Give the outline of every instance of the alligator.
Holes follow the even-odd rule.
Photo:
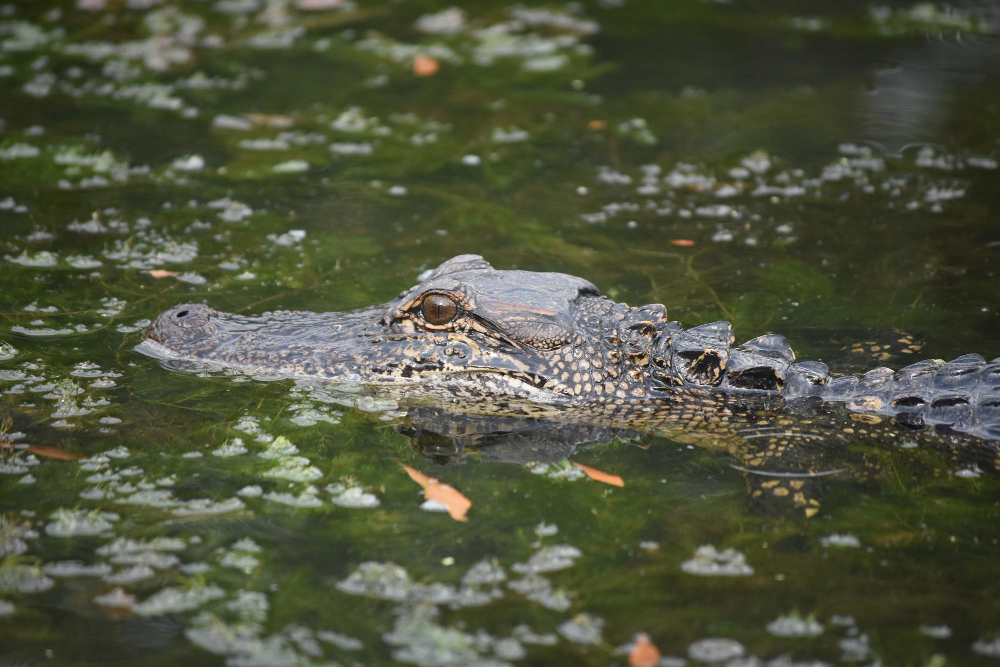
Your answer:
[[[566,274],[495,269],[479,255],[463,255],[447,260],[389,303],[347,312],[276,311],[250,316],[218,312],[203,304],[180,304],[160,314],[146,331],[140,349],[167,364],[227,368],[258,376],[357,384],[425,405],[412,411],[426,415],[415,430],[442,434],[461,448],[482,444],[500,430],[516,436],[545,431],[548,443],[587,441],[603,428],[667,435],[677,441],[730,450],[747,470],[774,471],[774,462],[781,461],[782,474],[819,474],[832,444],[860,439],[900,444],[926,443],[958,451],[972,441],[985,447],[989,467],[1000,468],[1000,360],[969,353],[948,362],[927,359],[895,371],[882,366],[861,375],[836,375],[823,362],[798,362],[786,337],[770,333],[737,345],[729,322],[716,322],[684,329],[660,303],[635,307],[608,299],[589,281]],[[537,438],[527,438],[530,457],[538,457]],[[773,493],[791,493],[786,486],[774,482]],[[811,500],[798,494],[809,515]]]

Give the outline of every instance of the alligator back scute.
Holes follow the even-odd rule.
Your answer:
[[[783,336],[776,334],[766,334],[750,340],[731,350],[728,368],[722,385],[727,388],[734,389],[778,391],[784,387],[789,366],[794,363],[795,357],[788,340]]]
[[[884,413],[888,411],[892,396],[893,382],[895,374],[893,370],[885,367],[880,367],[867,372],[859,378],[853,392],[848,401],[848,407],[854,411]],[[832,398],[828,390],[823,393],[825,397]]]
[[[786,397],[794,398],[825,394],[824,390],[830,379],[828,366],[822,362],[812,361],[806,361],[791,365],[787,373],[786,385],[784,393]]]
[[[699,385],[717,385],[721,383],[729,361],[730,347],[734,341],[731,324],[724,321],[720,321],[691,328],[673,337],[671,365],[688,382]]]
[[[977,354],[967,354],[948,362],[937,371],[931,384],[932,398],[925,414],[925,421],[930,424],[944,426],[960,431],[968,431],[972,426],[974,400],[973,396],[978,386],[980,373],[986,363],[984,358]]]
[[[861,381],[857,376],[838,376],[836,377],[830,377],[823,389],[823,396],[833,400],[841,399],[846,400],[858,395],[858,387]]]
[[[1000,439],[1000,356],[987,364],[980,370],[979,381],[974,412],[974,426],[985,438]]]
[[[826,400],[842,400],[851,411],[893,416],[898,423],[917,428],[930,425],[995,439],[1000,437],[1000,357],[988,363],[979,354],[967,354],[946,363],[939,359],[921,361],[896,371],[886,368],[875,369],[858,378],[846,377],[827,378],[824,383],[809,385],[807,381],[817,382],[822,370],[809,362],[795,365],[790,373],[788,396],[799,396],[810,391]],[[815,376],[800,370],[804,366],[815,371]],[[796,393],[790,393],[794,385]]]

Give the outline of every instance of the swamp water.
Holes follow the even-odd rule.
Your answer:
[[[0,664],[457,665],[627,664],[640,631],[660,648],[663,664],[980,664],[1000,660],[1000,493],[994,459],[959,467],[941,452],[852,444],[879,463],[879,473],[862,483],[829,476],[817,516],[766,511],[749,500],[746,479],[725,452],[655,437],[622,438],[543,464],[426,456],[405,436],[406,406],[287,380],[268,382],[222,373],[174,373],[133,350],[150,319],[174,303],[203,301],[220,310],[254,313],[276,309],[340,310],[386,301],[449,256],[475,251],[500,268],[562,271],[588,278],[617,301],[662,303],[686,325],[730,319],[741,341],[771,330],[786,334],[802,359],[843,359],[844,347],[901,330],[926,340],[920,357],[1000,356],[1000,35],[994,3],[645,2],[626,0],[544,5],[328,0],[24,0],[0,4],[0,415],[5,446],[0,465]],[[467,522],[457,522],[425,500],[399,463],[439,478],[472,500]],[[589,479],[569,459],[624,478],[620,488]]]

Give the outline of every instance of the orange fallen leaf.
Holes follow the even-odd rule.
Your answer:
[[[472,504],[470,500],[454,488],[405,464],[398,462],[412,480],[418,484],[424,489],[425,497],[430,500],[434,500],[442,504],[454,520],[461,521],[467,521],[466,513]]]
[[[85,457],[84,455],[67,451],[62,449],[50,446],[28,444],[24,449],[33,454],[44,457],[62,460],[77,460]],[[0,443],[1,447],[10,447],[15,446],[11,443]]]
[[[587,123],[588,130],[596,131],[603,130],[606,126],[606,122],[602,120],[593,120]]]
[[[170,271],[164,270],[148,270],[143,272],[157,279],[179,275],[179,272]]]
[[[695,245],[695,241],[688,239],[672,239],[669,241],[673,246],[688,247]]]
[[[653,644],[645,633],[638,633],[634,646],[629,655],[629,663],[630,667],[655,667],[659,662],[661,657],[661,653],[657,647]]]
[[[436,59],[419,53],[415,58],[413,64],[413,75],[420,77],[425,77],[434,75],[440,70],[440,64]]]
[[[572,464],[581,470],[590,478],[600,482],[619,487],[624,487],[624,480],[619,476],[610,474],[582,464],[574,461]]]

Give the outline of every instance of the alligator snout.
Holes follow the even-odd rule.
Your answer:
[[[146,331],[145,338],[164,344],[175,344],[180,340],[188,340],[200,338],[206,335],[210,335],[214,329],[212,320],[218,313],[213,309],[203,304],[181,304],[164,312],[156,318]]]

